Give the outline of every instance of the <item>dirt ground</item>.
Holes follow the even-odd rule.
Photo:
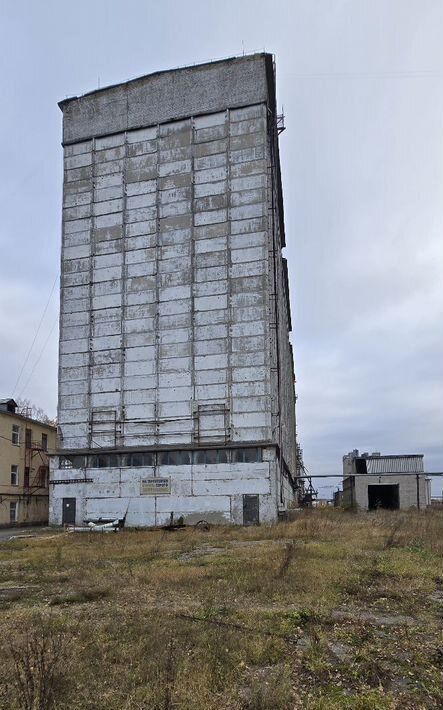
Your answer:
[[[2,611],[0,708],[33,710],[120,709],[273,710],[292,708],[418,709],[443,707],[443,514],[439,511],[356,514],[338,510],[303,511],[293,523],[246,528],[212,527],[209,531],[190,529],[175,531],[125,531],[114,534],[67,534],[57,530],[40,536],[0,540],[0,606]]]

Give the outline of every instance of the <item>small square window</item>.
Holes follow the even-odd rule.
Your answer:
[[[78,456],[74,456],[70,457],[71,466],[69,467],[77,469],[84,468],[85,468],[85,457],[81,455],[76,455]]]
[[[159,455],[159,461],[160,465],[168,465],[170,462],[169,456],[170,452],[166,451],[162,451]]]
[[[153,452],[145,452],[143,457],[144,459],[144,465],[147,466],[155,466],[155,453]]]
[[[261,459],[261,449],[255,448],[245,448],[241,449],[233,449],[233,461],[237,463],[250,463],[259,462]]]
[[[262,451],[256,448],[247,448],[249,449],[245,449],[244,457],[244,461],[250,463],[256,462],[260,461],[259,453]]]

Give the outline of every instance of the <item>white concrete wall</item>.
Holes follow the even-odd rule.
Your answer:
[[[93,137],[118,133],[123,127],[130,130],[199,114],[212,113],[216,111],[264,102],[268,100],[269,91],[267,71],[272,73],[273,56],[269,54],[258,54],[154,73],[125,83],[92,92],[79,98],[74,97],[60,102],[65,118],[63,133],[64,143],[78,142]]]
[[[368,485],[399,485],[399,505],[400,509],[407,509],[413,507],[417,507],[417,483],[415,475],[410,476],[382,475],[368,475],[362,476],[355,476],[354,499],[354,504],[363,509],[368,509]],[[428,493],[426,479],[422,474],[419,480],[419,496],[420,508],[425,508],[428,504]],[[345,484],[343,501],[345,505],[351,505],[351,495],[348,483],[350,479],[346,478]]]
[[[260,105],[116,135],[65,147],[64,233],[62,263],[62,308],[60,342],[59,420],[64,448],[124,445],[187,444],[196,441],[256,441],[271,440],[267,205],[266,106]]]
[[[295,471],[295,425],[292,353],[288,336],[289,319],[281,248],[283,220],[278,208],[279,176],[269,109],[269,57],[257,56],[151,77],[60,104],[64,112],[64,184],[58,417],[61,449],[73,451],[129,447],[200,446],[230,442],[278,443],[291,470]],[[293,497],[289,479],[281,480],[280,465],[274,464],[271,494],[273,515]]]
[[[58,469],[58,456],[52,459],[51,480],[74,481],[51,486],[50,503],[50,524],[62,525],[62,501],[64,497],[76,497],[76,523],[80,525],[87,518],[122,518],[127,511],[127,526],[154,526],[169,523],[171,511],[175,520],[182,515],[187,524],[192,524],[202,519],[212,523],[243,523],[243,494],[259,494],[260,522],[274,522],[277,515],[275,487],[277,465],[273,452],[269,450],[260,463],[165,466],[129,468],[73,469]],[[149,477],[170,478],[170,492],[162,495],[141,495],[141,481]],[[92,479],[92,482],[78,482],[82,478]]]

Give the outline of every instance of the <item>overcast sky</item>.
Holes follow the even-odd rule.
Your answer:
[[[313,473],[341,473],[341,455],[352,449],[398,453],[424,452],[427,470],[443,470],[443,1],[439,0],[240,0],[178,2],[170,0],[39,0],[0,0],[0,58],[1,74],[0,149],[1,159],[0,276],[1,396],[22,395],[55,416],[57,390],[58,280],[33,348],[14,392],[14,388],[59,270],[62,168],[60,99],[158,70],[264,49],[276,54],[279,104],[284,106],[287,130],[281,136],[281,150],[298,394],[298,429],[307,467]]]

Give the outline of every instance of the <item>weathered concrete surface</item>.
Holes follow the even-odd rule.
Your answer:
[[[168,71],[159,72],[124,83],[60,102],[64,114],[63,143],[77,142],[101,135],[105,135],[157,124],[189,116],[215,112],[230,108],[267,102],[268,98],[265,65],[266,55],[259,54],[246,57],[236,58]]]
[[[263,462],[259,463],[196,465],[143,467],[89,468],[85,477],[85,469],[59,469],[59,457],[52,458],[51,480],[63,480],[68,482],[52,486],[50,501],[50,520],[52,524],[62,524],[62,498],[73,496],[77,497],[76,516],[77,525],[90,518],[121,518],[126,514],[126,524],[151,526],[168,524],[172,512],[175,519],[182,516],[187,524],[194,524],[203,518],[212,523],[229,522],[243,524],[243,494],[258,494],[260,499],[260,522],[272,522],[276,516],[275,483],[279,468],[272,448],[263,451]],[[169,478],[171,491],[165,495],[143,495],[142,480],[148,477]],[[78,480],[86,477],[93,481],[82,482]]]
[[[353,497],[353,503],[358,507],[365,510],[368,510],[368,486],[373,485],[399,485],[399,509],[406,510],[410,508],[417,507],[417,499],[419,502],[419,506],[424,509],[428,504],[428,488],[425,475],[419,475],[418,492],[417,491],[417,481],[415,476],[401,476],[393,474],[391,475],[385,474],[377,476],[367,474],[366,476],[355,477]],[[349,479],[345,479],[344,484],[344,504],[351,505],[351,494],[349,488]]]
[[[381,455],[380,453],[359,455],[358,449],[356,449],[343,457],[343,505],[354,505],[359,508],[368,510],[369,504],[369,486],[392,485],[398,486],[399,500],[399,509],[407,509],[413,507],[424,508],[430,505],[430,484],[424,472],[424,457],[420,454],[390,455]]]
[[[238,487],[231,481],[196,480],[191,495],[175,469],[171,476],[182,483],[175,500],[158,500],[157,521],[172,510],[190,515],[210,512],[233,522],[241,522],[243,494],[260,494],[261,519],[276,519],[278,507],[285,507],[293,495],[287,471],[295,472],[294,388],[286,273],[282,250],[277,141],[269,81],[269,55],[259,55],[152,76],[63,103],[65,139],[79,141],[65,146],[59,389],[59,423],[62,450],[138,447],[223,445],[227,442],[276,444],[283,453],[286,467],[277,462],[274,447],[266,491],[261,484],[248,488],[245,464],[233,469]],[[115,489],[110,473],[94,494],[83,490],[78,515],[90,516],[102,506],[85,500],[110,500],[140,495],[133,487]],[[73,484],[52,492],[51,520],[60,520],[56,500],[76,494]],[[145,520],[154,513],[141,501],[137,515]],[[199,498],[200,509],[187,502],[189,495]],[[186,113],[186,119],[178,120],[178,109]],[[54,465],[54,477],[64,478]],[[252,104],[231,108],[241,101]],[[165,87],[160,99],[159,84]]]

